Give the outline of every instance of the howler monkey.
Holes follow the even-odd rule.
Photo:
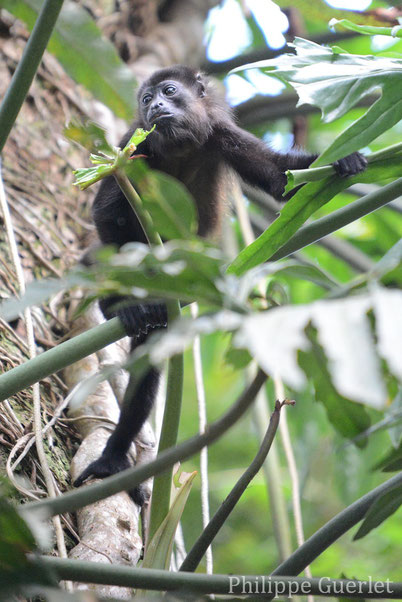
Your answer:
[[[263,190],[281,201],[286,181],[285,170],[307,168],[317,157],[296,149],[283,154],[273,151],[265,143],[236,125],[229,110],[219,99],[206,78],[193,69],[183,66],[175,66],[157,71],[140,87],[138,94],[139,116],[121,142],[121,146],[125,145],[136,128],[155,129],[139,147],[138,152],[144,155],[149,166],[175,177],[185,184],[195,200],[199,218],[198,235],[209,236],[218,231],[225,192],[226,173],[228,167],[237,172],[246,182]],[[76,487],[90,476],[104,477],[118,472],[130,466],[127,454],[131,443],[149,415],[159,383],[159,371],[152,367],[139,383],[129,383],[119,421],[100,458],[89,465],[75,482]],[[102,243],[120,246],[132,241],[146,242],[146,238],[134,213],[114,179],[111,177],[103,180],[93,206],[93,217]],[[132,349],[141,344],[151,330],[167,327],[167,309],[163,303],[146,305],[130,304],[127,298],[114,296],[101,300],[100,305],[106,318],[120,317],[128,335],[132,338]],[[358,152],[334,163],[335,169],[340,176],[353,175],[365,169],[367,160]],[[139,504],[144,503],[144,492],[140,487],[130,493]]]

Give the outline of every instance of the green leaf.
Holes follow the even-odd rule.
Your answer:
[[[195,471],[192,473],[182,473],[181,478],[182,484],[177,491],[168,513],[149,544],[142,564],[142,568],[169,569],[172,549],[175,533],[183,512],[195,477],[198,473]],[[142,592],[141,595],[145,597],[146,592]]]
[[[340,20],[333,18],[329,23],[329,27],[333,29],[342,29],[342,28],[354,31],[361,34],[372,35],[388,35],[394,37],[402,37],[402,26],[386,27],[378,27],[366,25],[359,25],[347,19],[340,19]]]
[[[341,178],[335,175],[323,179],[315,182],[310,182],[299,189],[283,208],[278,218],[252,243],[244,249],[240,253],[230,265],[227,271],[238,275],[261,263],[268,261],[273,254],[286,243],[314,212],[325,204],[341,191],[358,182],[377,182],[384,178],[393,178],[402,175],[402,162],[398,156],[393,160],[381,160],[373,162],[366,171],[349,178]]]
[[[84,86],[99,100],[109,107],[117,116],[128,120],[132,119],[135,105],[135,80],[131,71],[121,60],[111,42],[104,38],[87,11],[76,3],[65,1],[47,49],[54,54],[63,66],[68,74],[77,82]],[[42,4],[41,0],[0,0],[0,7],[7,9],[11,14],[25,22],[29,29],[33,27]]]
[[[137,147],[140,144],[147,138],[147,136],[155,130],[156,125],[154,125],[149,131],[145,130],[142,128],[137,128],[131,137],[129,141],[123,150],[125,150],[130,147],[133,146]]]
[[[62,290],[71,288],[75,286],[85,286],[87,280],[78,272],[73,271],[61,279],[51,279],[37,280],[32,282],[27,285],[26,292],[21,298],[12,297],[3,301],[0,305],[0,315],[4,320],[9,321],[15,319],[28,307],[35,305],[40,305],[45,302],[48,298]]]
[[[131,294],[137,297],[142,302],[147,298],[171,298],[176,299],[179,294],[181,301],[200,301],[221,307],[224,302],[224,293],[218,289],[217,284],[222,276],[224,261],[220,252],[206,242],[196,239],[192,241],[173,241],[165,243],[163,247],[153,248],[141,243],[129,243],[108,262],[98,264],[88,271],[88,275],[94,275],[99,282],[99,293],[104,294]]]
[[[73,172],[75,176],[76,180],[73,184],[76,185],[82,190],[84,190],[101,179],[110,175],[115,171],[115,168],[109,165],[100,164],[96,167],[88,168],[83,168],[75,170]]]
[[[227,352],[225,356],[225,361],[230,365],[236,370],[245,369],[243,368],[247,367],[252,360],[253,359],[247,350],[243,349],[230,348]]]
[[[373,529],[377,527],[396,511],[402,504],[402,486],[400,485],[392,489],[379,497],[375,501],[370,507],[366,515],[362,524],[353,539],[356,540],[360,539],[369,533]]]
[[[298,264],[285,265],[283,268],[279,266],[279,268],[276,273],[277,276],[284,275],[312,282],[329,291],[339,288],[340,284],[332,278],[332,277],[317,266]]]

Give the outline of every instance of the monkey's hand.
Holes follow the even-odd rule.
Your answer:
[[[333,166],[337,174],[341,177],[346,177],[350,176],[355,175],[362,172],[366,169],[367,165],[367,160],[360,152],[355,152],[333,163]]]
[[[117,297],[110,297],[100,300],[100,308],[107,319],[117,316],[122,322],[127,335],[134,338],[135,346],[142,344],[152,330],[166,328],[167,324],[167,309],[165,303],[145,304],[138,304],[130,303],[129,298]]]
[[[120,472],[132,466],[126,454],[122,455],[103,453],[99,458],[88,465],[87,467],[74,482],[73,484],[76,488],[80,486],[89,478],[104,478]],[[142,506],[149,498],[149,494],[143,485],[138,485],[138,486],[128,491],[129,495],[137,505]]]

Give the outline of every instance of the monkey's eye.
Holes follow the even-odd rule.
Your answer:
[[[176,87],[172,85],[168,85],[164,90],[165,95],[168,96],[172,96],[176,91]]]
[[[145,105],[149,104],[149,103],[152,99],[152,95],[150,94],[145,94],[142,98],[142,103]]]

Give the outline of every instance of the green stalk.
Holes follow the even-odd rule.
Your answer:
[[[34,78],[49,40],[63,4],[63,0],[45,0],[42,7],[31,34],[27,42],[21,59],[13,76],[0,108],[0,153],[1,153]]]
[[[213,541],[244,492],[252,480],[258,472],[266,459],[278,428],[282,404],[277,401],[269,422],[269,425],[259,449],[253,460],[232,489],[206,527],[196,541],[184,560],[179,570],[192,572],[196,570],[202,558]]]
[[[80,360],[127,335],[118,317],[105,322],[41,354],[19,366],[8,371],[0,376],[0,402],[54,373]]]
[[[174,356],[169,360],[166,399],[161,432],[158,449],[158,455],[169,448],[173,448],[176,444],[181,413],[183,385],[184,365],[183,354],[181,353]],[[169,469],[154,479],[150,513],[149,540],[152,538],[169,511],[172,479],[172,473],[173,469],[172,465]],[[168,322],[174,321],[180,314],[180,306],[178,302],[170,301],[168,304]]]
[[[211,575],[173,572],[157,569],[146,569],[92,562],[41,556],[41,557],[30,556],[30,560],[38,569],[38,574],[53,574],[59,579],[89,583],[113,585],[138,589],[165,591],[193,592],[200,594],[243,594],[249,586],[254,597],[264,599],[278,587],[278,591],[286,595],[297,593],[296,586],[300,593],[336,597],[344,597],[347,592],[357,592],[360,598],[377,598],[402,599],[402,583],[363,581],[343,579],[316,578],[271,576],[270,577],[251,575],[246,576],[232,575]],[[383,588],[388,585],[388,589]]]
[[[336,172],[333,166],[329,165],[330,166],[316,167],[318,168],[311,167],[307,169],[293,170],[289,170],[293,182],[293,186],[297,186],[304,183],[317,181],[332,175]],[[398,143],[391,146],[373,153],[366,157],[368,163],[370,164],[380,160],[395,156],[395,154],[402,152],[402,143]]]
[[[168,362],[168,377],[166,399],[161,434],[158,449],[158,455],[167,449],[176,446],[181,410],[183,383],[183,353],[173,356]],[[165,472],[154,479],[150,515],[150,539],[152,537],[169,511],[172,476],[172,466]],[[141,199],[128,178],[119,168],[114,175],[116,179],[142,226],[149,244],[158,245],[163,244],[159,235],[155,229],[149,212],[144,209]],[[168,322],[171,323],[180,316],[180,305],[178,300],[171,300],[166,302],[168,314]]]
[[[243,392],[232,407],[220,418],[209,425],[205,433],[193,437],[172,448],[164,451],[152,462],[125,470],[96,483],[66,493],[56,498],[50,498],[25,504],[21,509],[22,514],[28,513],[29,515],[36,510],[51,516],[67,512],[71,512],[124,490],[130,490],[147,479],[166,470],[179,461],[183,461],[200,451],[204,447],[211,444],[237,422],[253,402],[258,392],[267,379],[266,375],[260,370],[254,379]]]
[[[338,230],[348,224],[366,215],[387,204],[402,195],[402,178],[400,178],[380,189],[370,193],[348,205],[323,217],[308,225],[304,226],[296,233],[277,251],[269,258],[269,261],[275,261],[283,258],[305,247]]]
[[[148,211],[144,207],[141,199],[137,192],[124,172],[123,170],[117,169],[114,175],[121,189],[139,221],[142,227],[148,242],[151,245],[161,245],[162,243],[161,239],[155,228],[151,217]]]

